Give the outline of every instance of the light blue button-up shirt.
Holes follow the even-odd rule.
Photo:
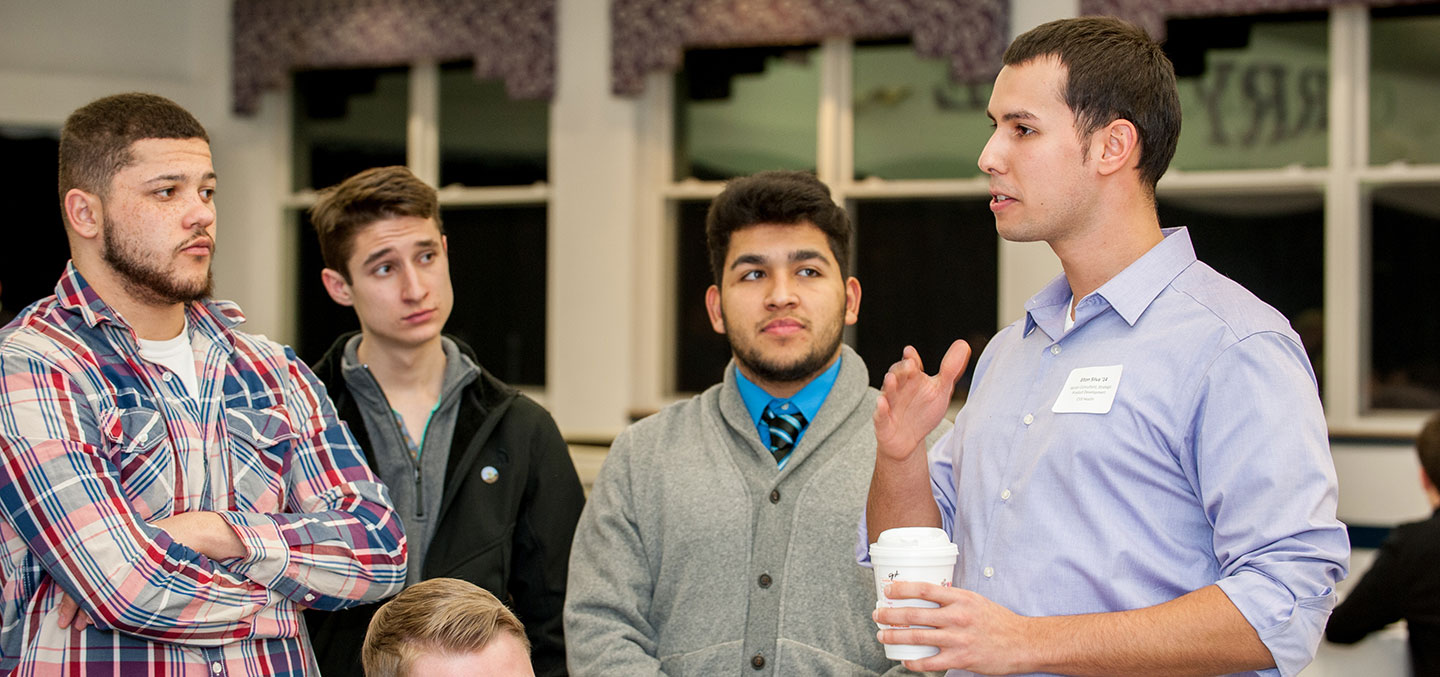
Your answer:
[[[1333,585],[1346,574],[1350,544],[1336,515],[1337,485],[1315,379],[1302,345],[1281,314],[1195,258],[1187,230],[1170,228],[1163,241],[1077,305],[1075,326],[1063,331],[1070,290],[1063,274],[1026,303],[1027,316],[996,334],[977,363],[970,395],[952,430],[930,450],[932,488],[946,530],[960,547],[955,581],[1022,615],[1043,616],[1124,610],[1156,605],[1216,583],[1253,626],[1278,663],[1268,674],[1294,675],[1312,659],[1334,601]],[[1113,387],[1066,387],[1074,371],[1114,377]]]
[[[837,379],[842,356],[823,372],[813,379],[792,397],[782,403],[796,408],[804,415],[807,422],[814,420]],[[739,369],[735,367],[736,383],[746,408],[757,428],[757,433],[763,445],[769,448],[770,438],[769,426],[762,419],[764,410],[775,398],[747,378]],[[794,447],[798,447],[805,433],[810,428],[807,424],[794,441]],[[783,469],[791,456],[788,455],[778,463],[777,468]]]

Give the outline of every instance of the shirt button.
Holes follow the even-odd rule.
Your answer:
[[[781,497],[780,493],[778,489],[770,491],[769,499],[772,504],[778,504]]]
[[[172,381],[175,375],[171,372],[167,372],[163,374],[163,380],[167,382]]]
[[[763,655],[758,653],[752,657],[750,661],[752,667],[756,670],[763,669],[766,663],[766,660]]]
[[[993,567],[985,567],[982,573],[985,578],[992,578],[994,574],[994,570]]]
[[[223,665],[218,661],[212,664],[212,673],[219,675],[223,670]]]
[[[1023,423],[1028,426],[1033,423],[1034,419],[1033,414],[1026,414],[1023,419]]]
[[[773,581],[772,577],[767,574],[761,574],[758,579],[758,583],[761,588],[766,588],[770,587]]]
[[[1051,345],[1050,351],[1052,355],[1056,355],[1060,354],[1062,348],[1058,345]]]
[[[316,597],[312,594],[308,594],[308,592],[304,597],[303,599],[308,602],[313,601]]]
[[[1010,489],[1006,489],[1002,491],[1000,496],[1002,500],[1007,500],[1012,496]]]

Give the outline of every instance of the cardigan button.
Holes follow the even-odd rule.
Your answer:
[[[758,583],[761,588],[769,588],[773,582],[773,580],[771,576],[767,574],[761,574],[758,579]]]
[[[766,664],[766,660],[762,654],[758,653],[752,657],[750,661],[752,667],[756,670],[760,670],[764,668]]]
[[[777,489],[770,491],[769,499],[772,504],[777,504],[780,500],[780,493]]]

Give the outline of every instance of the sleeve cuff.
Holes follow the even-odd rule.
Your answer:
[[[279,526],[274,519],[264,513],[236,512],[231,511],[218,513],[231,527],[248,552],[242,559],[226,561],[226,565],[232,572],[246,577],[270,589],[277,590],[282,579],[290,564],[290,553]]]
[[[1243,571],[1218,581],[1216,585],[1222,590],[1250,624],[1269,651],[1276,664],[1276,668],[1259,674],[1289,677],[1297,674],[1313,660],[1324,630],[1325,623],[1335,602],[1333,590],[1324,595],[1296,598],[1274,581],[1260,573]]]

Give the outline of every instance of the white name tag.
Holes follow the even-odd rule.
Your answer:
[[[1069,375],[1052,409],[1053,413],[1087,413],[1104,414],[1111,410],[1120,380],[1123,365],[1076,368]]]

